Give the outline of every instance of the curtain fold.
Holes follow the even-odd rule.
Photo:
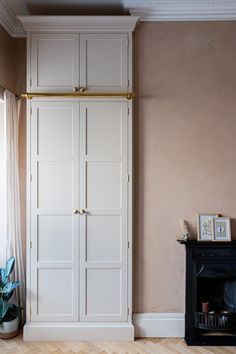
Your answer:
[[[13,299],[15,304],[25,309],[25,275],[23,258],[21,232],[20,209],[19,171],[19,142],[18,138],[19,130],[19,118],[18,109],[19,101],[16,101],[15,95],[9,91],[5,91],[4,97],[5,105],[6,131],[6,254],[7,258],[14,256],[16,260],[13,277],[21,282],[20,287],[17,288]],[[25,320],[25,316],[23,315],[22,322]],[[24,310],[23,314],[25,314]]]
[[[5,89],[4,91],[3,87],[0,86],[0,99],[4,99],[4,95]]]

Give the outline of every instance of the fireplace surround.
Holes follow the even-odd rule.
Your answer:
[[[185,307],[185,340],[188,345],[236,345],[236,241],[226,242],[202,242],[190,240],[192,241],[178,241],[186,247],[186,280],[185,291],[186,296]]]

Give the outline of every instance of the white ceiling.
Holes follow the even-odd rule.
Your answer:
[[[145,0],[0,0],[0,22],[9,33],[14,37],[21,37],[25,36],[24,31],[16,16],[21,15],[112,15],[122,15],[130,13],[131,15],[140,16],[142,21],[175,21],[198,20],[236,20],[236,0]]]
[[[16,15],[62,15],[60,14],[69,15],[90,15],[94,13],[98,15],[99,14],[112,14],[124,15],[124,5],[122,0],[6,0],[7,4],[9,5]]]

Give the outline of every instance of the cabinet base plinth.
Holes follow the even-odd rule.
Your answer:
[[[124,322],[116,323],[74,323],[36,322],[32,323],[26,323],[23,330],[23,339],[26,341],[38,341],[43,340],[50,341],[134,341],[134,328],[132,324]]]

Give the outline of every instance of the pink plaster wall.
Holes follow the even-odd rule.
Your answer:
[[[135,35],[135,53],[136,89],[138,96],[136,102],[135,125],[135,290],[135,312],[184,312],[184,248],[175,241],[180,235],[180,217],[190,221],[195,230],[197,212],[218,212],[233,218],[236,216],[236,22],[157,22],[140,24]],[[236,235],[235,218],[232,224],[234,237]]]
[[[12,70],[13,54],[12,56],[13,50],[13,40],[4,29],[0,26],[0,84],[4,87],[9,89],[13,89]]]

